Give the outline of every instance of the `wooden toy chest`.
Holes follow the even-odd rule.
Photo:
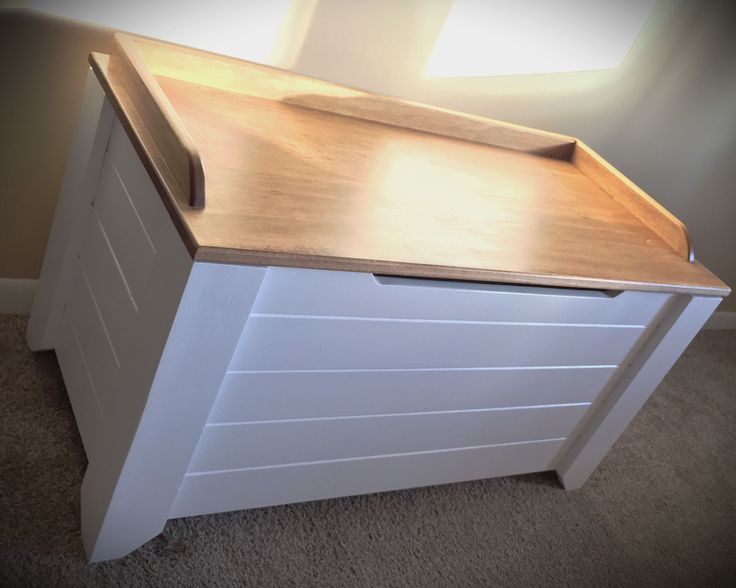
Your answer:
[[[554,469],[567,489],[582,485],[729,289],[695,260],[682,224],[575,139],[374,95],[245,62],[121,35],[111,56],[95,55],[28,330],[32,349],[55,349],[90,463],[82,487],[82,534],[92,561],[121,557],[159,533],[168,518]]]

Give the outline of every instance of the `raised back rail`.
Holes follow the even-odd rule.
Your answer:
[[[238,94],[256,97],[361,119],[485,144],[570,162],[685,259],[694,262],[694,254],[685,225],[585,145],[574,138],[390,97],[383,96],[253,63],[180,46],[117,33],[108,68],[109,77],[119,95],[135,135],[161,177],[161,183],[176,202],[195,208],[205,208],[205,183],[203,163],[188,131],[156,80],[159,76]]]
[[[111,83],[115,84],[115,90],[128,104],[126,110],[138,139],[160,173],[162,182],[172,198],[181,203],[185,203],[194,208],[205,208],[205,182],[203,165],[193,140],[168,99],[156,81],[147,64],[138,52],[136,38],[116,33],[114,47],[108,63],[108,73]]]

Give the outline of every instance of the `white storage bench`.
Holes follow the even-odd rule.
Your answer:
[[[683,284],[619,280],[623,287],[608,276],[502,271],[483,274],[420,258],[415,266],[391,265],[377,256],[355,272],[344,259],[305,256],[303,267],[278,257],[278,241],[264,248],[264,263],[243,263],[222,238],[220,259],[197,238],[209,213],[215,225],[212,242],[227,230],[227,207],[189,210],[172,192],[167,169],[154,154],[166,141],[152,141],[138,119],[145,107],[130,109],[130,97],[99,85],[115,78],[96,57],[60,199],[27,337],[33,349],[55,349],[89,461],[82,489],[82,530],[87,553],[93,561],[123,556],[159,533],[169,518],[555,469],[566,489],[581,486],[728,290],[701,266],[672,254],[684,268]],[[297,197],[293,201],[295,232],[307,210]],[[346,245],[370,238],[349,226]],[[318,233],[305,249],[318,252],[325,234]],[[451,252],[459,258],[474,255],[471,248]],[[385,208],[368,212],[384,223]],[[262,225],[243,226],[243,239]],[[534,253],[534,243],[512,263]],[[374,243],[385,243],[381,224]],[[258,210],[264,226],[274,219]]]

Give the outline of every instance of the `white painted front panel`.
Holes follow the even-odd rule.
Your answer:
[[[209,418],[210,423],[244,422],[269,420],[491,408],[595,402],[615,371],[615,367],[581,367],[577,368],[508,369],[390,370],[263,372],[231,373],[226,376]]]
[[[579,427],[634,347],[650,333],[656,318],[671,297],[665,294],[613,293],[390,278],[355,273],[269,268],[177,498],[173,514],[211,512],[206,496],[220,504],[217,510],[249,507],[554,468],[558,449]]]
[[[172,518],[230,510],[250,508],[423,486],[555,469],[563,441],[546,441],[532,443],[458,449],[420,453],[286,466],[259,468],[214,474],[186,475],[169,516]]]
[[[421,320],[284,317],[251,314],[228,371],[437,368],[618,365],[644,331],[644,327],[609,327],[545,324],[510,324],[445,321],[433,322]]]
[[[585,405],[412,414],[264,422],[232,425],[209,425],[205,429],[188,471],[199,472],[351,458],[528,441],[568,437],[590,405]]]
[[[311,371],[295,372],[252,372],[227,374],[209,418],[209,423],[222,423],[288,419],[437,411],[576,403],[597,401],[604,387],[615,371],[616,367],[529,369],[369,370],[326,372]]]
[[[378,276],[365,273],[270,267],[253,310],[254,314],[271,314],[381,318],[428,319],[518,322],[648,325],[670,298],[670,294],[643,292],[603,292],[590,290],[538,287]]]

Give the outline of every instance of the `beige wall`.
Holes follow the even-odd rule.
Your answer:
[[[112,33],[104,30],[39,15],[0,11],[0,78],[2,82],[0,121],[3,136],[0,140],[0,278],[36,278],[39,272],[78,110],[87,69],[87,56],[90,51],[110,51]]]
[[[731,32],[736,21],[736,3],[699,3],[692,0],[661,0],[625,63],[617,70],[536,76],[466,79],[424,79],[421,72],[451,3],[447,0],[373,0],[370,4],[343,0],[309,0],[311,21],[298,47],[287,47],[280,53],[295,56],[288,66],[295,71],[372,90],[577,136],[591,145],[689,225],[698,258],[733,287],[736,283],[736,194],[736,38]],[[111,39],[108,31],[36,15],[15,13],[0,17],[0,72],[9,92],[3,94],[2,124],[11,140],[2,142],[0,216],[0,277],[35,277],[38,273],[80,95],[86,52],[106,49]],[[736,296],[732,296],[722,308],[736,310]],[[285,32],[282,44],[287,45],[296,37]]]

